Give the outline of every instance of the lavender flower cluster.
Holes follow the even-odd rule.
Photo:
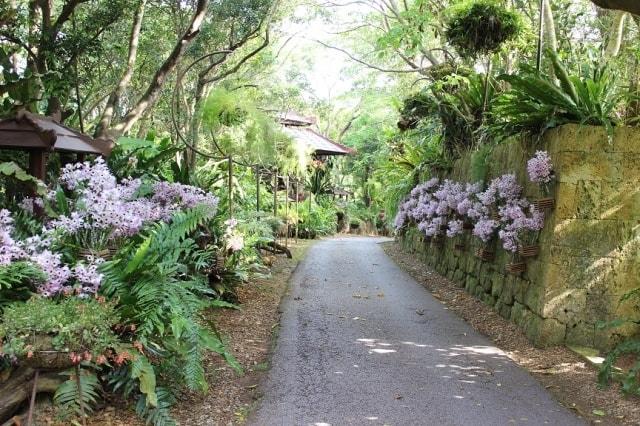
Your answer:
[[[217,209],[218,198],[198,188],[175,183],[159,182],[152,185],[152,193],[150,197],[139,196],[142,183],[141,179],[128,179],[119,184],[102,159],[96,161],[67,165],[62,172],[59,183],[74,195],[68,199],[70,213],[46,222],[41,236],[36,236],[16,242],[12,216],[8,210],[0,210],[0,266],[21,260],[32,262],[40,267],[47,277],[46,281],[39,286],[38,292],[46,297],[62,294],[74,294],[84,297],[97,293],[104,277],[99,271],[99,266],[104,260],[93,255],[73,265],[64,265],[61,254],[54,251],[52,246],[64,244],[64,237],[95,234],[106,235],[107,242],[136,234],[147,224],[162,221],[169,221],[175,212],[203,205],[212,216]],[[25,198],[20,206],[27,212],[34,213],[34,206],[42,207],[47,203],[55,204],[56,192],[52,191],[44,198]],[[88,238],[81,247],[89,249],[92,239]],[[234,241],[233,248],[240,246],[239,241]]]
[[[401,203],[395,219],[395,227],[397,231],[412,223],[428,237],[443,235],[452,238],[461,234],[465,223],[473,225],[473,235],[486,243],[498,235],[505,250],[514,252],[525,243],[535,238],[544,225],[544,214],[536,209],[531,203],[522,197],[522,188],[513,174],[505,174],[491,181],[483,192],[479,183],[474,184],[454,182],[450,180],[440,181],[434,178],[414,188],[407,199]],[[552,176],[552,169],[547,153],[539,151],[529,163],[534,162],[536,172],[532,178],[541,179],[545,176]]]
[[[73,234],[83,230],[105,230],[109,232],[108,239],[130,236],[136,234],[148,223],[160,221],[169,221],[175,212],[201,205],[206,206],[213,216],[217,208],[218,199],[199,188],[177,183],[158,182],[153,185],[153,194],[151,198],[139,197],[138,193],[143,181],[139,179],[128,179],[119,184],[101,158],[92,163],[88,162],[67,165],[63,170],[60,181],[65,189],[76,192],[74,209],[69,215],[61,216],[51,223],[51,228],[66,234]]]
[[[527,163],[527,170],[530,181],[541,184],[549,184],[554,178],[553,166],[548,152],[544,151],[537,151],[534,156]]]

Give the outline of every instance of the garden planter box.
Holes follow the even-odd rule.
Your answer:
[[[494,260],[495,256],[495,251],[484,248],[480,248],[475,251],[475,256],[481,259],[482,261],[487,262],[491,262]]]
[[[526,258],[535,257],[539,254],[540,246],[538,245],[526,245],[528,246],[523,246],[519,248],[519,255]]]
[[[506,265],[506,271],[511,274],[517,274],[515,275],[522,273],[526,271],[526,263],[524,262],[513,262]]]
[[[532,204],[534,205],[537,210],[541,211],[552,210],[555,206],[555,199],[550,197],[546,197],[548,198],[543,198],[535,200],[534,200]]]

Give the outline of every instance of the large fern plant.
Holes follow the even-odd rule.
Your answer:
[[[206,308],[216,304],[212,298],[213,294],[202,271],[211,261],[212,252],[200,249],[191,236],[197,228],[210,220],[210,212],[203,208],[198,207],[175,214],[170,222],[156,225],[122,252],[122,256],[106,263],[102,269],[105,276],[102,290],[106,296],[119,299],[119,310],[124,322],[135,325],[135,339],[142,344],[146,351],[154,356],[156,368],[171,372],[177,384],[183,384],[191,389],[203,391],[208,387],[201,361],[205,351],[213,351],[220,354],[235,368],[240,370],[239,365],[228,351],[219,336],[201,325],[200,313]],[[147,409],[157,408],[157,402],[149,399],[149,393],[142,392],[146,400]]]

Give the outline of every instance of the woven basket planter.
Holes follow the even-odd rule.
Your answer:
[[[536,257],[539,253],[540,249],[540,245],[534,244],[536,245],[528,245],[519,247],[519,249],[518,253],[523,257],[527,258]]]
[[[90,257],[103,259],[108,260],[112,258],[116,254],[117,250],[116,248],[108,248],[100,250],[95,250],[83,248],[78,252],[80,258],[87,259]]]
[[[431,241],[431,246],[435,248],[443,248],[445,243],[445,241],[444,237],[439,236],[434,238]]]
[[[486,248],[478,248],[475,253],[475,256],[485,262],[491,262],[494,260],[495,256],[495,252]]]
[[[511,274],[517,275],[522,273],[526,271],[526,263],[522,261],[520,262],[513,262],[506,265],[506,271]]]
[[[532,203],[537,210],[542,211],[552,210],[555,206],[555,199],[550,197],[545,197],[547,198],[543,198],[535,200]]]

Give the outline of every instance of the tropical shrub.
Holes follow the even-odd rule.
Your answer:
[[[135,399],[137,412],[156,424],[170,424],[168,409],[174,392],[183,387],[203,391],[207,389],[202,362],[205,352],[212,351],[219,354],[239,371],[240,366],[226,349],[222,339],[206,322],[202,314],[208,308],[234,306],[216,299],[218,295],[209,283],[209,271],[216,253],[224,251],[230,260],[226,266],[230,272],[246,268],[248,252],[257,253],[253,247],[246,248],[243,233],[230,223],[225,232],[218,232],[220,220],[216,217],[217,197],[193,186],[154,180],[148,176],[118,181],[102,160],[65,166],[54,189],[42,197],[24,199],[20,204],[20,212],[12,215],[8,210],[0,210],[0,302],[4,311],[0,328],[3,359],[26,363],[47,344],[76,369],[58,390],[54,399],[64,411],[73,415],[85,416],[101,393],[102,383],[96,377],[99,370],[112,390],[122,392]],[[254,245],[266,231],[261,229],[249,235],[248,244]],[[202,235],[215,235],[202,244]]]
[[[611,135],[614,126],[620,122],[619,109],[624,96],[616,84],[615,72],[605,66],[598,66],[578,75],[570,75],[555,54],[550,54],[556,76],[540,73],[524,65],[521,74],[501,76],[502,80],[510,84],[511,89],[497,97],[493,102],[491,131],[498,139],[521,133],[539,134],[550,128],[569,123],[575,123],[604,126]]]

